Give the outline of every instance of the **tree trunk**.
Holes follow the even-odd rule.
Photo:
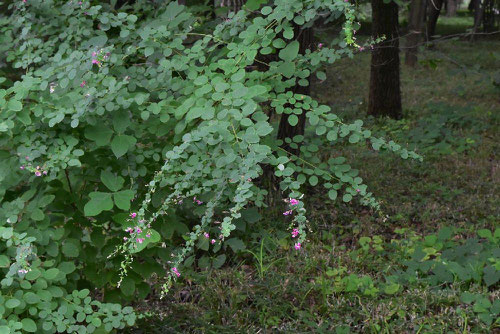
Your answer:
[[[277,138],[283,141],[282,148],[289,152],[298,156],[300,153],[300,147],[293,149],[285,142],[285,138],[293,139],[294,136],[303,135],[305,130],[306,116],[305,111],[302,114],[298,116],[299,122],[294,126],[290,125],[288,121],[289,115],[287,114],[282,114],[279,125]],[[313,42],[313,28],[300,29],[300,26],[295,26],[294,31],[296,39],[299,43],[299,54],[305,54],[306,49],[310,49]],[[310,84],[307,86],[301,86],[297,83],[292,89],[293,94],[299,94],[310,95]]]
[[[402,116],[400,85],[399,37],[398,28],[398,5],[392,1],[387,4],[382,0],[371,0],[372,8],[372,35],[374,39],[385,35],[385,40],[375,47],[372,53],[371,63],[370,84],[368,110],[368,114],[376,116],[388,116],[399,120]]]
[[[412,0],[410,5],[409,18],[409,22],[408,26],[409,30],[407,39],[406,40],[406,45],[405,64],[412,67],[416,66],[417,58],[418,46],[421,40],[422,34],[422,30],[424,23],[425,14],[426,0]]]
[[[427,40],[430,41],[435,34],[436,26],[440,13],[443,4],[443,0],[429,0],[428,9],[427,33]]]
[[[457,11],[457,0],[447,0],[447,16],[450,17],[455,16]]]
[[[484,9],[485,7],[482,0],[476,0],[474,4],[474,24],[471,37],[471,41],[474,41],[475,35],[477,33],[483,22],[484,13]]]

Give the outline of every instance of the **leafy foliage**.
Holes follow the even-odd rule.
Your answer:
[[[300,249],[305,241],[307,221],[303,193],[306,184],[324,187],[332,201],[340,196],[345,203],[359,197],[361,203],[380,209],[364,182],[342,156],[323,161],[317,153],[319,147],[341,143],[370,144],[374,150],[387,149],[404,158],[421,159],[417,154],[391,141],[373,137],[360,120],[347,125],[328,107],[303,94],[294,93],[294,86],[308,86],[311,74],[343,56],[352,56],[354,10],[349,3],[339,0],[306,1],[277,0],[260,8],[260,2],[249,2],[249,7],[214,21],[207,19],[199,7],[187,8],[172,1],[156,3],[141,1],[117,10],[107,3],[28,0],[11,4],[12,15],[0,19],[1,44],[8,47],[6,60],[16,72],[0,77],[0,159],[1,238],[7,242],[1,245],[3,316],[0,326],[29,331],[107,331],[135,323],[135,316],[130,309],[96,301],[88,290],[100,289],[108,302],[128,301],[149,295],[151,276],[165,277],[164,292],[193,260],[193,249],[219,248],[236,228],[238,220],[253,207],[264,208],[267,191],[260,182],[269,168],[279,180],[280,190],[286,193],[289,228],[295,232],[295,249]],[[344,32],[328,46],[319,48],[311,45],[301,54],[295,27],[308,28],[321,16],[326,22],[343,17]],[[296,127],[303,116],[309,124],[304,134],[276,141],[277,124],[274,119],[286,114],[289,125]],[[219,268],[227,257],[221,253],[212,259],[199,260],[197,266]],[[284,149],[284,144],[301,152],[300,157]],[[228,240],[228,246],[238,250],[238,242]],[[256,64],[266,68],[258,71]]]

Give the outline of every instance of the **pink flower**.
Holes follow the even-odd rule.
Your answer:
[[[150,232],[149,234],[148,232],[146,235],[147,238],[150,238],[151,236]]]
[[[204,237],[208,239],[209,238],[209,234],[206,232],[202,235],[204,235]]]
[[[25,269],[21,269],[17,271],[21,274],[25,274],[29,271]],[[27,0],[22,1],[24,2]]]
[[[35,175],[39,177],[40,176],[43,174],[39,171],[37,169],[35,172]]]
[[[129,227],[124,231],[131,233],[133,232],[133,228]]]
[[[141,228],[137,227],[135,228],[137,233],[142,233],[142,232]]]
[[[300,202],[296,199],[290,199],[290,205],[295,206],[293,205],[298,205],[299,203]]]
[[[44,172],[43,170],[43,175],[47,175],[48,173],[49,172],[45,170]]]
[[[358,192],[362,191],[360,189],[356,189],[356,192],[360,193]]]
[[[79,86],[83,88],[86,84],[86,81],[85,80],[81,82],[83,83],[79,84],[81,85]]]
[[[283,215],[287,216],[292,214],[293,211],[292,210],[288,210],[288,211],[283,212]]]
[[[136,218],[137,214],[137,213],[134,212],[130,214],[131,219],[132,218]]]
[[[97,55],[98,54],[94,51],[93,53],[92,51],[92,57],[96,57]]]
[[[123,237],[123,240],[126,241],[129,239],[127,237]]]
[[[25,166],[23,165],[19,167],[21,168],[19,169],[24,170],[25,168]]]
[[[359,47],[359,51],[361,52],[364,51],[364,47]]]
[[[299,242],[294,245],[295,250],[300,250],[301,248],[301,243]]]
[[[101,63],[96,59],[92,59],[92,64],[96,64],[98,65]]]
[[[215,244],[216,240],[214,239],[212,239],[211,242],[211,244]]]
[[[137,238],[136,241],[140,244],[142,244],[145,239],[143,238]]]
[[[323,47],[323,43],[319,43],[318,46],[318,48],[322,48]]]
[[[296,228],[295,227],[292,231],[292,238],[294,238],[298,236],[299,234],[299,230]]]
[[[177,277],[180,277],[180,274],[175,266],[174,268],[173,266],[172,270]]]
[[[29,156],[26,156],[25,158],[26,160],[30,160]]]

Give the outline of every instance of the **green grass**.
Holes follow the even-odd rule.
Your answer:
[[[419,279],[404,285],[394,294],[390,293],[390,276],[405,269],[405,260],[423,241],[420,237],[435,233],[444,226],[452,226],[457,234],[453,241],[459,243],[474,236],[479,228],[499,228],[499,141],[500,89],[493,85],[493,74],[499,71],[500,40],[487,40],[473,44],[463,41],[438,42],[432,50],[422,50],[419,56],[420,64],[415,68],[402,67],[401,85],[405,117],[402,121],[377,120],[366,117],[370,55],[364,52],[353,59],[344,59],[327,69],[328,80],[314,85],[315,97],[348,119],[362,119],[380,134],[417,147],[424,155],[423,163],[402,161],[387,154],[377,155],[363,147],[351,148],[335,147],[321,154],[347,157],[361,172],[364,180],[381,203],[385,216],[380,216],[359,205],[332,204],[319,192],[312,190],[307,200],[312,229],[305,249],[300,252],[291,251],[289,234],[277,232],[285,226],[279,212],[266,211],[266,219],[263,223],[271,231],[267,236],[257,229],[245,240],[247,247],[260,256],[261,239],[266,238],[262,250],[262,262],[266,269],[263,273],[259,263],[251,253],[241,252],[233,256],[230,264],[222,269],[205,272],[187,272],[166,299],[160,300],[154,296],[138,307],[147,315],[133,333],[340,333],[354,332],[365,333],[491,333],[500,329],[482,321],[479,303],[466,304],[464,292],[481,295],[493,302],[499,299],[498,282],[492,286],[455,280],[451,283],[425,284]],[[353,292],[345,286],[350,280],[365,279]],[[379,235],[381,251],[374,240],[368,248],[362,240]],[[370,280],[380,292],[370,296]],[[431,133],[424,132],[429,126],[438,129]],[[436,250],[440,255],[439,247],[432,245],[426,249]]]

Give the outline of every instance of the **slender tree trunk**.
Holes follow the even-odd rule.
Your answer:
[[[368,114],[376,116],[388,116],[392,118],[398,119],[402,117],[400,85],[399,37],[398,28],[398,5],[392,1],[387,4],[382,0],[371,0],[372,8],[372,36],[375,38],[385,35],[385,40],[377,46],[375,48],[372,53],[371,64],[370,85],[368,109]]]
[[[417,60],[418,44],[420,43],[423,31],[422,31],[424,23],[425,14],[426,0],[412,0],[410,5],[409,18],[409,22],[408,26],[409,30],[407,39],[406,40],[406,45],[405,64],[412,67],[416,65]]]
[[[283,141],[282,148],[291,153],[296,155],[300,155],[300,147],[293,149],[285,142],[285,138],[293,139],[294,136],[303,135],[305,130],[306,116],[305,111],[302,114],[298,116],[299,120],[295,126],[290,125],[288,121],[289,115],[287,114],[282,114],[279,125],[277,138]],[[313,41],[313,28],[299,29],[301,28],[296,25],[294,31],[296,38],[299,43],[299,53],[304,55],[306,50],[311,48]],[[292,89],[294,94],[299,94],[310,95],[310,84],[307,86],[301,86],[297,83]]]
[[[457,11],[457,0],[447,0],[447,16],[450,17],[455,16]]]
[[[428,7],[428,11],[427,32],[427,40],[430,41],[435,34],[436,26],[443,4],[443,0],[429,0]]]
[[[483,22],[484,12],[485,7],[483,1],[484,0],[476,0],[474,4],[474,25],[472,30],[471,41],[474,41],[475,35],[477,33]]]

